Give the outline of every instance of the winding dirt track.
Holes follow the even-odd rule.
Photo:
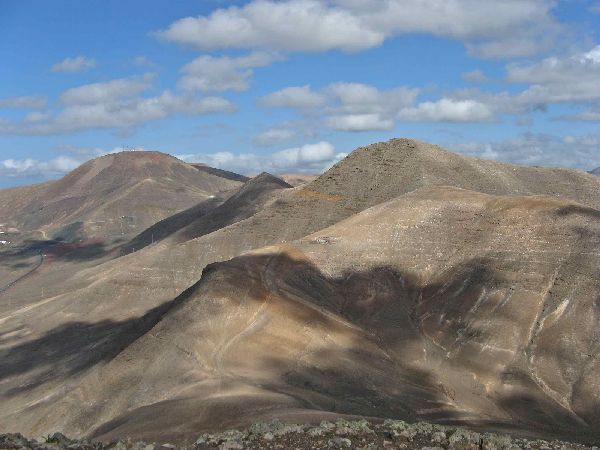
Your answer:
[[[45,257],[44,253],[40,250],[39,255],[39,260],[35,266],[28,272],[21,276],[15,280],[0,288],[0,294],[2,294],[17,284],[33,274],[35,272],[41,267],[44,261]]]

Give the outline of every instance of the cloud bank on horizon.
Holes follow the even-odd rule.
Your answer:
[[[108,7],[94,0],[83,8],[62,0],[53,5],[36,5],[39,14],[31,14],[32,5],[8,0],[4,48],[18,56],[8,70],[0,73],[0,188],[58,177],[88,159],[127,145],[157,149],[189,160],[250,174],[265,170],[276,172],[318,172],[326,169],[355,147],[399,135],[433,142],[470,155],[516,163],[593,169],[600,165],[600,1],[503,0],[256,0],[156,6],[135,22],[123,22],[145,4],[136,0]],[[62,26],[51,19],[60,17]]]

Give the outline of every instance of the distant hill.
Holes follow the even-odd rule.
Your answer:
[[[312,181],[318,177],[318,175],[296,174],[282,174],[276,175],[291,185],[295,187],[306,184]]]
[[[590,173],[596,175],[600,175],[600,167],[598,168],[597,168],[591,171]]]
[[[232,196],[225,199],[216,197],[200,203],[191,208],[162,220],[144,231],[121,249],[125,254],[135,250],[139,250],[148,245],[170,236],[177,241],[184,241],[196,238],[220,229],[251,216],[261,209],[271,197],[275,191],[292,187],[284,181],[267,173],[262,173],[246,182]]]
[[[23,232],[37,232],[41,238],[69,240],[94,236],[111,237],[135,234],[162,219],[189,207],[217,193],[233,189],[241,185],[231,173],[225,173],[226,177],[211,173],[210,168],[199,170],[169,155],[157,152],[135,152],[110,154],[87,162],[59,180],[42,185],[0,191],[1,203],[9,205],[6,209],[0,208],[0,213]]]

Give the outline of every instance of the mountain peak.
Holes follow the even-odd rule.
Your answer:
[[[267,183],[271,184],[275,184],[285,188],[289,188],[293,187],[282,179],[267,172],[263,172],[258,175],[250,179],[248,183],[255,184],[259,184],[259,183],[263,184]]]

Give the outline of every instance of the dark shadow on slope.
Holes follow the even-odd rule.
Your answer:
[[[593,219],[600,219],[600,211],[592,208],[578,205],[571,205],[562,207],[555,213],[559,216],[576,215],[581,215],[586,216]]]
[[[0,381],[28,373],[32,374],[27,383],[7,391],[2,395],[11,396],[33,389],[42,384],[66,376],[72,376],[101,362],[109,361],[152,328],[172,307],[185,300],[189,294],[186,290],[181,295],[150,310],[142,316],[123,321],[106,320],[94,323],[82,322],[73,322],[62,325],[48,332],[42,337],[0,350]],[[0,336],[0,345],[8,345],[9,341]]]
[[[199,218],[205,215],[222,204],[225,198],[217,196],[202,202],[192,207],[164,219],[158,222],[147,229],[122,246],[120,250],[121,256],[141,249],[153,243],[161,240],[180,230]]]
[[[292,258],[285,254],[242,256],[226,262],[211,264],[204,269],[201,280],[177,298],[150,311],[142,317],[121,322],[104,321],[90,324],[77,322],[64,325],[35,340],[1,351],[0,379],[34,372],[30,382],[5,394],[15,395],[61,375],[71,376],[102,361],[110,360],[147,332],[167,314],[181,314],[193,321],[198,312],[197,292],[206,283],[234,302],[255,301],[238,293],[252,291],[273,293],[281,301],[304,305],[295,309],[293,320],[306,326],[325,329],[337,316],[359,329],[347,347],[332,346],[315,350],[315,360],[328,362],[319,366],[299,361],[292,364],[286,354],[273,354],[260,362],[283,374],[276,383],[257,386],[290,397],[301,408],[314,411],[450,423],[553,436],[563,432],[573,440],[573,432],[592,433],[594,429],[562,427],[556,420],[565,416],[561,407],[543,400],[541,392],[532,390],[530,400],[499,396],[493,400],[514,414],[512,423],[483,416],[480,421],[465,418],[461,412],[446,406],[449,402],[448,392],[439,382],[436,372],[419,369],[410,364],[410,356],[419,345],[429,352],[433,349],[422,332],[424,308],[433,313],[460,314],[473,306],[476,289],[462,297],[461,290],[465,285],[481,283],[497,287],[506,282],[483,257],[457,267],[437,280],[422,287],[416,274],[385,266],[364,270],[350,270],[333,278],[306,261]],[[139,422],[137,426],[169,438],[164,430],[173,428],[174,439],[187,438],[193,433],[229,427],[235,418],[230,411],[227,421],[217,416],[211,421],[196,424],[192,431],[174,425],[190,419],[189,405],[183,408],[176,401],[170,402],[167,412],[151,405],[145,408],[153,413],[135,417],[137,409],[99,426],[93,436],[120,432],[120,425]],[[258,399],[240,399],[240,405],[231,405],[239,414],[239,423],[255,421],[255,415],[243,416]],[[206,408],[206,400],[181,398],[199,409]],[[442,302],[451,294],[464,301],[451,307]],[[458,323],[445,332],[458,336],[462,326]],[[485,340],[487,336],[469,333],[465,336]],[[238,381],[254,383],[241,377]]]
[[[217,198],[205,201],[187,210],[163,220],[154,225],[143,232],[121,248],[121,254],[127,254],[141,249],[148,245],[176,234],[180,240],[188,240],[202,236],[252,216],[263,207],[273,191],[292,187],[282,180],[267,173],[263,173],[251,179],[232,195],[227,198]]]

